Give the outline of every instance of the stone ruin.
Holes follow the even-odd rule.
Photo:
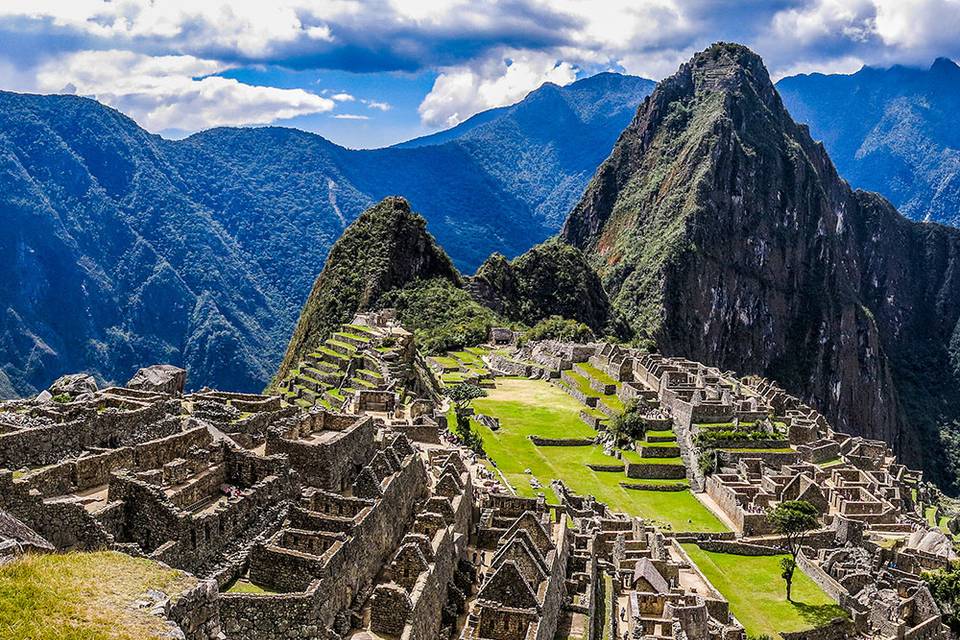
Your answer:
[[[541,377],[594,403],[581,417],[602,431],[616,401],[638,405],[655,445],[623,464],[624,475],[649,480],[678,473],[734,531],[724,534],[679,534],[608,509],[603,503],[553,483],[560,504],[512,495],[476,457],[447,437],[438,371],[418,355],[412,338],[389,313],[360,315],[293,372],[276,395],[242,394],[206,389],[183,395],[184,372],[166,367],[142,369],[126,387],[99,389],[88,375],[64,377],[37,398],[0,403],[0,499],[0,563],[25,553],[109,548],[149,558],[197,575],[201,585],[164,614],[188,640],[313,638],[549,640],[569,634],[597,640],[608,623],[612,637],[741,640],[746,636],[725,600],[680,546],[693,540],[707,549],[754,554],[781,553],[764,512],[782,500],[805,499],[819,508],[821,528],[806,537],[799,567],[848,612],[851,620],[817,631],[813,637],[947,638],[946,627],[919,573],[947,566],[956,559],[952,538],[924,520],[922,475],[901,465],[886,444],[835,431],[820,414],[762,378],[743,378],[693,362],[611,345],[545,342],[488,351],[482,360],[490,372]],[[655,448],[682,458],[683,464],[644,464]],[[711,471],[696,464],[707,454],[716,464]]]

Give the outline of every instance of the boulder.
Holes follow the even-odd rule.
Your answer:
[[[94,393],[98,390],[98,386],[94,377],[88,374],[80,373],[61,376],[48,388],[49,393],[54,397],[68,394],[73,400],[81,396]]]
[[[186,379],[186,370],[171,365],[161,364],[142,368],[126,383],[127,388],[171,395],[180,395],[183,391]]]

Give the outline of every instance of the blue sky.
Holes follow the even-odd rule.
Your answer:
[[[960,0],[443,0],[260,0],[3,0],[0,4],[0,89],[46,93],[72,93],[93,97],[128,114],[148,130],[174,137],[215,126],[282,125],[312,130],[350,148],[383,146],[452,126],[485,109],[513,103],[545,81],[563,84],[600,71],[613,70],[660,80],[694,53],[718,40],[743,42],[763,56],[774,77],[803,72],[852,72],[864,65],[928,65],[937,56],[960,59]]]

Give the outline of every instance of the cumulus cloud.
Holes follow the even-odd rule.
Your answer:
[[[334,94],[330,96],[332,100],[339,102],[347,102],[354,101],[355,97],[348,93],[344,92],[340,92]]]
[[[418,0],[189,0],[70,0],[4,0],[0,5],[0,80],[17,86],[36,84],[40,70],[64,87],[72,83],[78,91],[111,97],[118,104],[133,104],[156,123],[181,118],[197,122],[241,119],[240,112],[219,116],[204,106],[211,97],[236,99],[258,121],[276,114],[329,110],[338,97],[251,86],[221,78],[210,70],[261,65],[295,70],[328,69],[356,72],[434,72],[439,76],[418,110],[424,123],[437,126],[459,122],[479,110],[513,102],[544,81],[567,83],[577,74],[612,69],[659,79],[671,73],[691,54],[717,40],[742,41],[763,55],[774,77],[798,71],[853,71],[862,64],[925,64],[937,56],[960,57],[960,0],[603,0],[451,0],[441,3]],[[116,71],[142,73],[143,77],[118,79],[95,73],[75,81],[74,57],[96,51],[123,51],[140,58]],[[184,90],[186,108],[177,108],[170,97],[176,86]],[[362,103],[371,109],[389,110],[387,102],[371,100]],[[152,68],[177,64],[197,67],[196,71]],[[204,116],[191,118],[189,110],[199,107]]]
[[[482,110],[517,102],[532,90],[546,82],[564,85],[576,79],[576,68],[568,63],[555,60],[552,55],[515,52],[515,57],[497,58],[476,66],[446,69],[437,77],[431,90],[419,107],[421,118],[426,124],[438,126],[453,126]]]
[[[78,52],[44,65],[36,72],[36,84],[39,91],[50,93],[68,92],[91,96],[130,115],[146,128],[155,132],[168,129],[195,130],[216,126],[261,124],[305,114],[329,111],[334,107],[334,101],[299,89],[284,89],[244,84],[233,79],[209,75],[226,69],[221,63],[188,56],[149,56],[126,51],[109,50]]]

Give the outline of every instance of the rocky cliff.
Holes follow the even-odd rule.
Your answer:
[[[960,414],[956,360],[950,345],[959,345],[960,285],[956,275],[960,236],[954,229],[906,221],[879,195],[853,191],[839,177],[824,148],[790,118],[759,57],[740,45],[717,44],[702,52],[661,83],[640,108],[565,223],[561,237],[590,255],[613,302],[639,336],[649,338],[663,351],[743,372],[766,374],[814,404],[843,429],[893,443],[907,462],[921,465],[944,484],[955,481],[960,449],[954,446],[953,425]]]

